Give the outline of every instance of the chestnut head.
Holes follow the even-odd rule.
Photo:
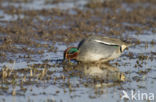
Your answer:
[[[64,52],[64,61],[66,59],[71,60],[72,59],[76,59],[77,56],[79,51],[78,50],[76,47],[71,47],[67,48]]]

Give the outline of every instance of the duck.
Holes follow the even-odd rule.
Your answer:
[[[66,73],[67,72],[71,74],[72,72],[72,75],[79,76],[91,79],[102,80],[106,82],[108,81],[109,83],[109,81],[112,82],[120,81],[122,82],[127,81],[127,79],[124,72],[121,72],[118,68],[107,63],[102,63],[104,64],[97,65],[93,63],[81,63],[77,64],[73,64],[75,65],[67,64],[64,66],[63,67]]]
[[[113,66],[109,64],[106,64],[104,63],[99,66],[95,65],[97,64],[92,64],[88,63],[90,64],[86,64],[80,63],[82,64],[78,64],[75,68],[76,69],[82,71],[82,72],[85,76],[89,78],[94,78],[92,79],[96,78],[96,79],[98,78],[99,80],[112,81],[122,81],[122,82],[126,81],[126,77],[124,73],[125,72],[120,72],[118,68]]]
[[[132,45],[130,44],[125,42],[120,40],[120,39],[105,37],[101,36],[90,36],[90,37],[82,39],[78,45],[77,47],[68,47],[64,52],[64,59],[73,60],[74,60],[85,63],[100,63],[107,62],[114,59],[118,58],[123,52],[124,50],[130,46]]]

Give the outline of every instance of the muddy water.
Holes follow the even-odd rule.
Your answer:
[[[9,102],[11,101],[16,102],[31,102],[35,101],[40,102],[50,101],[80,102],[78,101],[95,102],[105,102],[103,101],[112,102],[125,102],[130,100],[125,99],[121,99],[124,89],[129,95],[132,90],[138,94],[145,93],[154,93],[156,99],[156,63],[155,65],[156,59],[156,36],[155,7],[156,4],[154,0],[130,0],[124,0],[126,1],[119,0],[115,1],[111,0],[103,2],[99,1],[92,1],[82,0],[78,1],[66,0],[56,0],[52,1],[48,0],[16,0],[12,1],[8,0],[1,0],[0,3],[0,70],[1,68],[0,77],[0,101]],[[69,65],[62,62],[63,58],[63,51],[70,46],[77,46],[81,39],[91,35],[106,36],[122,39],[133,44],[119,58],[109,62],[112,67],[119,70],[119,72],[124,73],[126,80],[123,82],[116,82],[114,78],[111,77],[112,80],[107,82],[102,78],[98,78],[98,79],[90,77],[90,74],[95,75],[83,66],[77,66],[75,60]],[[108,71],[102,70],[104,74]],[[140,97],[136,97],[138,101]],[[76,69],[83,69],[80,71]],[[100,71],[101,74],[101,70],[96,71],[96,72]],[[142,100],[146,102],[148,100]],[[107,76],[103,74],[102,76]]]

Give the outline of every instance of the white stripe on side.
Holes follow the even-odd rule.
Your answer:
[[[110,45],[115,45],[117,44],[105,42],[100,40],[94,40],[94,41],[105,44]]]

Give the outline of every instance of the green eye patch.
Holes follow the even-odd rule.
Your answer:
[[[68,54],[71,54],[79,51],[78,50],[77,48],[70,48],[68,52]]]

